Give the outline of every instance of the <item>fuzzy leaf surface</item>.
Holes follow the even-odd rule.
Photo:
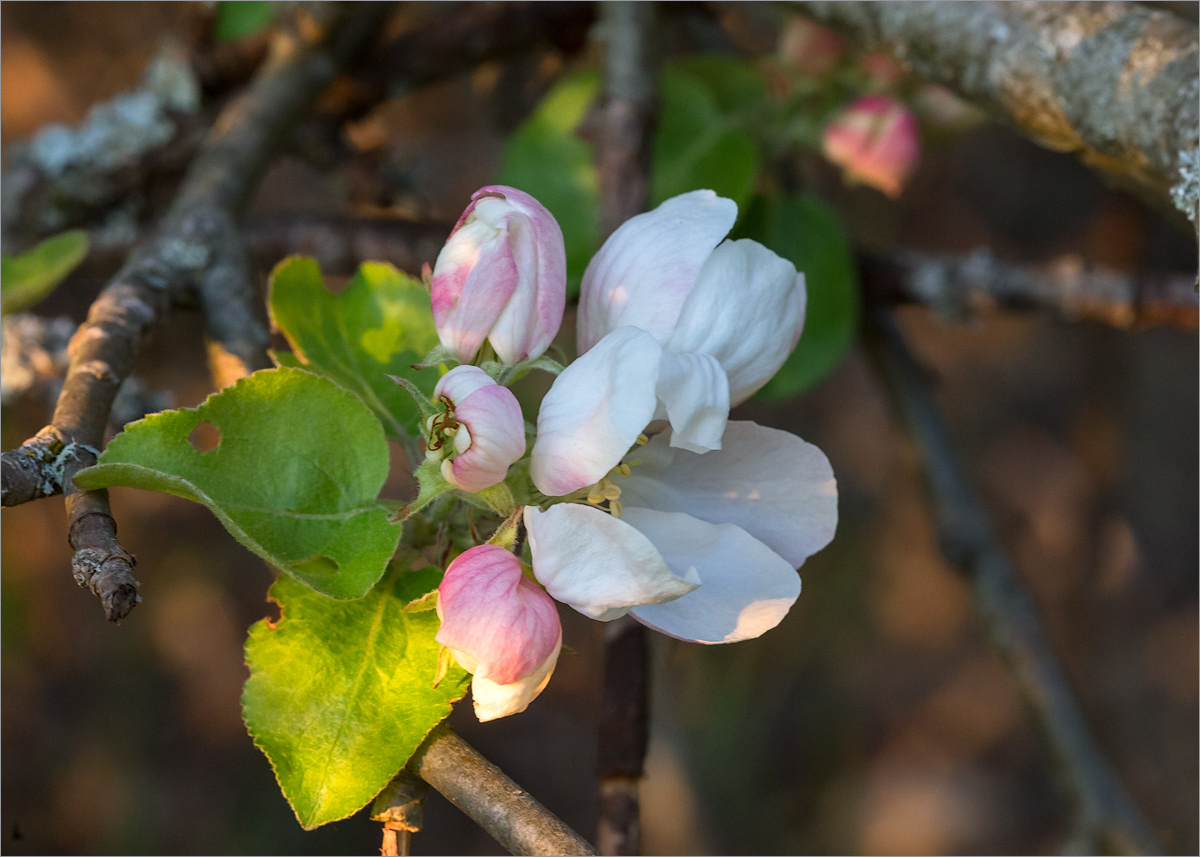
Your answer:
[[[406,570],[398,562],[366,597],[345,603],[328,599],[284,576],[271,589],[271,597],[282,608],[280,621],[260,620],[250,630],[245,653],[251,672],[242,697],[244,718],[254,742],[269,758],[280,786],[305,830],[346,817],[360,809],[387,785],[434,726],[449,714],[452,702],[464,696],[470,676],[454,664],[435,690],[433,686],[440,648],[434,638],[440,624],[434,611],[405,612],[404,607],[434,589],[442,576],[439,569]]]
[[[267,561],[324,594],[341,599],[360,598],[380,578],[400,539],[400,527],[388,522],[388,511],[376,499],[389,471],[389,449],[378,420],[357,397],[332,382],[307,371],[286,368],[260,371],[211,396],[196,409],[167,410],[131,424],[109,444],[96,466],[79,472],[75,483],[84,490],[122,485],[171,494],[206,505],[238,541]],[[221,437],[216,446],[203,451],[188,440],[194,429],[207,422]]]
[[[437,369],[412,370],[438,342],[425,285],[387,264],[365,262],[342,292],[335,294],[326,287],[316,260],[293,256],[280,263],[272,274],[269,300],[272,317],[293,348],[294,354],[308,369],[329,378],[362,398],[378,416],[389,436],[398,440],[417,433],[418,411],[411,398],[386,376],[405,377],[430,396],[439,376]]]

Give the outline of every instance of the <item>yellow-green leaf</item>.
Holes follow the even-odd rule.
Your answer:
[[[284,577],[273,586],[270,596],[281,606],[281,619],[274,623],[264,620],[251,627],[245,655],[251,671],[242,699],[245,720],[256,745],[269,757],[281,789],[306,830],[347,816],[366,805],[396,775],[431,729],[449,714],[452,702],[464,696],[469,676],[455,664],[434,688],[440,647],[434,639],[439,623],[434,611],[405,612],[405,606],[433,590],[442,575],[438,569],[404,570],[397,563],[366,597],[346,603],[330,600]]]

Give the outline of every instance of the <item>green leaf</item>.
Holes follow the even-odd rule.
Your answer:
[[[756,394],[759,398],[769,400],[787,398],[808,389],[827,376],[843,360],[855,338],[861,309],[861,301],[857,273],[849,241],[833,210],[818,198],[807,193],[784,197],[759,197],[736,231],[757,240],[794,263],[805,274],[808,299],[805,326],[797,347],[774,378]]]
[[[334,598],[360,598],[379,579],[398,544],[401,528],[387,521],[388,511],[375,500],[389,472],[388,447],[378,421],[356,396],[312,373],[292,368],[259,371],[208,399],[197,408],[166,411],[131,424],[110,443],[96,465],[77,474],[76,485],[86,490],[118,485],[154,490],[205,504],[238,541],[259,556],[317,590]],[[205,422],[220,435],[216,446],[203,452],[189,440],[191,433]]]
[[[15,256],[0,253],[0,315],[20,311],[36,303],[57,286],[86,256],[89,244],[88,234],[80,229],[62,233],[42,241],[29,251]]]
[[[305,830],[340,819],[358,811],[388,784],[431,730],[450,713],[451,703],[464,695],[470,675],[454,664],[437,687],[433,687],[440,647],[434,638],[440,624],[433,611],[405,612],[404,608],[435,588],[442,574],[439,569],[403,570],[398,562],[370,593],[349,603],[330,600],[284,577],[273,585],[270,596],[281,607],[281,618],[275,623],[263,619],[250,629],[245,656],[251,672],[242,697],[244,718],[253,740],[270,761],[282,791]]]
[[[290,257],[279,264],[272,273],[269,300],[272,317],[305,367],[329,378],[360,396],[377,415],[389,436],[399,440],[418,433],[419,412],[413,400],[387,376],[405,377],[430,396],[440,374],[435,370],[415,370],[410,368],[438,344],[428,295],[422,283],[383,263],[364,263],[344,291],[336,295],[326,288],[317,262],[306,257]]]
[[[671,67],[672,71],[704,85],[722,113],[740,115],[746,122],[759,111],[770,98],[763,75],[745,60],[725,55],[708,54],[688,56],[674,61]]]
[[[583,273],[598,245],[598,195],[596,171],[591,147],[576,135],[575,131],[600,88],[599,76],[594,72],[584,72],[566,77],[550,90],[537,109],[508,140],[502,156],[498,182],[530,193],[554,215],[563,232],[568,270],[568,298],[576,293]]]
[[[654,143],[651,205],[657,205],[668,198],[700,188],[711,189],[743,206],[752,194],[759,169],[759,156],[756,142],[743,125],[741,114],[724,112],[719,99],[704,81],[693,77],[681,69],[670,69],[662,77],[662,111]]]
[[[216,4],[214,27],[214,38],[219,42],[233,41],[249,36],[266,27],[271,21],[274,15],[273,3],[262,0],[222,0]]]

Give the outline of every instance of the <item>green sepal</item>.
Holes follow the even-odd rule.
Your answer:
[[[421,416],[422,422],[437,414],[439,410],[428,396],[413,383],[407,379],[393,375],[386,376],[397,384],[410,396],[417,407]]]
[[[441,461],[427,459],[420,465],[415,473],[419,486],[418,496],[393,515],[391,521],[404,521],[436,499],[453,490],[453,486],[444,478],[441,472]]]
[[[418,363],[412,364],[411,369],[420,370],[432,368],[445,364],[452,368],[461,363],[456,353],[446,346],[439,343],[430,350]]]
[[[474,496],[481,498],[487,505],[488,509],[505,518],[513,514],[517,507],[512,492],[504,480],[494,485],[476,492]]]

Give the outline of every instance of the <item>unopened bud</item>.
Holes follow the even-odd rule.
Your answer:
[[[907,107],[884,95],[868,95],[857,99],[834,117],[823,133],[823,150],[827,158],[842,167],[847,177],[876,188],[892,197],[898,196],[907,178],[919,159],[920,143],[916,120]]]
[[[488,186],[476,192],[437,259],[432,275],[431,294],[433,315],[440,341],[465,363],[472,360],[487,339],[502,362],[511,364],[542,355],[560,328],[565,302],[566,260],[561,229],[550,212],[529,194],[506,186]]]

